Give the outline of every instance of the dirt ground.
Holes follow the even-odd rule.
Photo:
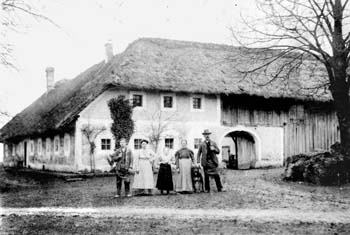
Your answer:
[[[346,215],[350,214],[350,185],[342,186],[323,187],[297,182],[293,183],[281,181],[282,168],[240,171],[226,170],[223,177],[226,192],[218,193],[214,190],[211,194],[203,193],[195,194],[162,196],[155,190],[155,196],[142,196],[114,199],[115,187],[115,181],[114,177],[95,178],[74,182],[67,183],[54,178],[39,179],[25,178],[21,176],[2,174],[1,178],[8,183],[6,188],[0,195],[0,206],[8,212],[1,213],[1,226],[0,233],[5,234],[113,234],[117,233],[122,234],[132,233],[159,234],[169,233],[176,234],[232,234],[259,234],[350,234],[350,221]],[[19,213],[14,210],[24,208],[35,208],[45,207],[50,208],[64,207],[69,208],[129,208],[150,210],[156,208],[166,209],[169,211],[180,210],[180,215],[192,214],[189,212],[202,209],[224,214],[235,213],[242,209],[242,214],[228,216],[209,217],[204,214],[200,216],[175,216],[171,214],[166,214],[154,218],[150,215],[136,216],[129,213],[121,216],[119,212],[112,214],[105,213],[100,216],[95,216],[89,212],[85,213],[69,214],[53,212],[48,214],[38,213]],[[282,217],[289,218],[285,220],[277,220],[270,216],[280,209],[284,211]],[[266,212],[260,216],[243,216],[247,211]],[[273,219],[266,220],[267,216]],[[213,189],[216,187],[212,182]]]

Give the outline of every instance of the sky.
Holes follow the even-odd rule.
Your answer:
[[[0,107],[13,116],[32,103],[46,91],[45,67],[51,66],[55,68],[55,81],[73,78],[92,65],[104,60],[104,44],[109,41],[113,43],[114,53],[120,53],[133,41],[142,37],[151,37],[234,45],[230,32],[229,27],[235,27],[241,19],[241,15],[256,15],[256,10],[254,0],[142,0],[105,0],[101,1],[95,0],[46,0],[41,2],[37,9],[56,23],[59,27],[45,21],[28,21],[26,29],[20,32],[9,35],[8,39],[14,46],[13,54],[18,71],[1,68],[0,73],[1,84],[0,89]],[[7,120],[3,118],[0,122],[0,126],[5,124]]]

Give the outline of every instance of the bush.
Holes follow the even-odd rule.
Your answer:
[[[349,159],[344,157],[341,150],[340,144],[337,143],[331,146],[331,151],[321,152],[316,152],[305,154],[300,154],[287,158],[285,171],[282,177],[286,180],[295,181],[301,181],[308,182],[320,185],[332,185],[348,183],[350,179],[349,177],[350,163]]]
[[[111,131],[114,136],[115,140],[115,147],[118,148],[120,147],[119,144],[121,138],[125,138],[128,143],[134,131],[134,122],[132,119],[132,107],[130,104],[129,100],[126,100],[124,96],[119,96],[116,98],[114,98],[108,101],[108,105],[111,113],[111,117],[113,121],[111,128]]]

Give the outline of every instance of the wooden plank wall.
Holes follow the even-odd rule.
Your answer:
[[[270,109],[266,110],[258,110],[251,107],[246,107],[243,105],[225,105],[224,103],[222,110],[222,121],[223,125],[233,126],[237,125],[256,126],[267,126],[284,127],[284,152],[285,158],[292,155],[300,153],[307,152],[319,149],[329,149],[332,144],[339,140],[339,132],[338,123],[335,112],[329,109],[323,110],[316,110],[310,109],[308,105],[300,104],[294,104],[287,108],[277,110]]]

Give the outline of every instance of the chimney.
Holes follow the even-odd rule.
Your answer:
[[[47,88],[47,92],[53,89],[54,87],[54,68],[52,67],[47,67],[45,71],[46,71]]]
[[[107,42],[105,45],[105,53],[106,57],[105,61],[106,63],[111,61],[111,60],[113,57],[113,46],[111,42]]]

